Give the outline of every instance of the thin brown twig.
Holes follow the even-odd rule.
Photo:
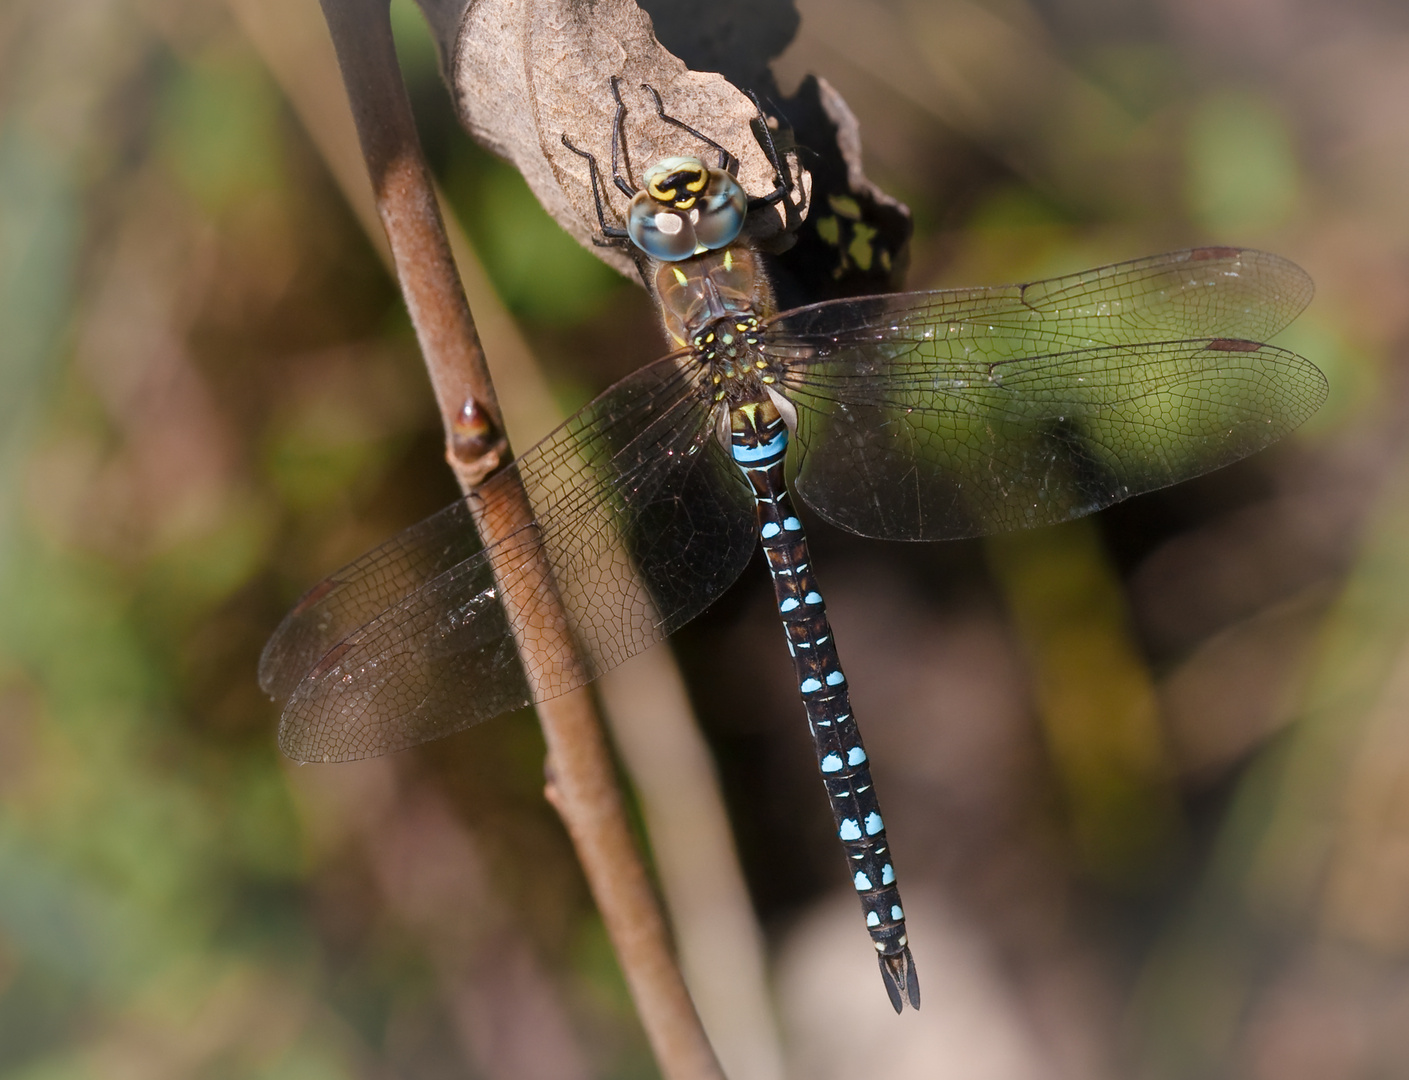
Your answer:
[[[362,148],[402,289],[435,391],[447,435],[447,458],[466,493],[509,456],[501,415],[472,317],[452,258],[395,55],[387,0],[321,0],[351,103]],[[671,949],[665,922],[629,829],[602,728],[588,693],[580,691],[537,705],[548,749],[546,794],[568,829],[662,1073],[671,1080],[722,1080],[722,1074],[690,1000]],[[532,642],[577,665],[564,615],[546,565],[538,575],[503,595],[513,626],[526,626],[529,612],[538,628]],[[534,527],[531,508],[521,488],[500,501],[473,504],[485,546],[516,531]]]
[[[598,706],[638,801],[654,861],[655,878],[669,916],[678,959],[697,1010],[726,1075],[753,1080],[779,1080],[784,1075],[783,1056],[768,988],[763,936],[754,916],[715,770],[670,650],[650,649],[595,683]],[[285,94],[388,271],[395,273],[391,250],[373,198],[354,123],[325,22],[316,6],[290,5],[284,0],[225,0],[242,29]],[[508,433],[522,443],[546,433],[562,420],[527,342],[499,301],[442,191],[437,193],[441,216],[494,380]]]

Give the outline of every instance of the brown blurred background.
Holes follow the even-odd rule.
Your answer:
[[[1293,258],[1317,281],[1315,303],[1277,342],[1320,364],[1332,385],[1328,405],[1289,441],[1250,461],[1067,527],[947,545],[881,545],[816,525],[811,536],[901,868],[926,1006],[892,1017],[844,877],[761,564],[671,643],[715,758],[760,923],[791,1077],[1327,1079],[1409,1075],[1409,464],[1403,432],[1409,279],[1409,7],[1381,0],[798,0],[802,27],[775,69],[785,91],[810,71],[834,83],[859,117],[870,176],[915,211],[911,289],[1015,281],[1204,242],[1254,245]],[[262,643],[297,594],[343,562],[456,497],[409,322],[371,236],[344,197],[310,101],[338,102],[342,88],[313,60],[292,69],[274,53],[327,57],[313,0],[10,0],[0,11],[0,1069],[4,1077],[648,1077],[656,1074],[563,831],[542,798],[542,741],[526,711],[385,762],[298,769],[276,754],[276,710],[253,681]],[[395,0],[397,37],[432,164],[492,283],[568,410],[663,350],[647,297],[565,238],[513,173],[458,133],[419,12]]]

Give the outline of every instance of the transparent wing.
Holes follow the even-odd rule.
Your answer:
[[[677,357],[666,357],[618,383],[475,492],[354,562],[311,591],[277,628],[260,661],[260,683],[270,694],[289,698],[280,727],[280,748],[298,760],[345,760],[382,754],[440,737],[525,704],[565,693],[626,660],[698,614],[738,577],[755,546],[752,496],[714,434],[711,406],[695,385],[699,373]],[[567,627],[539,627],[532,614],[517,628],[525,649],[518,649],[504,601],[535,585],[545,565],[566,612]],[[479,542],[470,508],[493,514],[522,484],[537,519],[486,550]],[[575,641],[580,664],[570,662],[545,643],[561,628]]]
[[[1296,265],[1264,252],[1217,248],[1172,253],[1038,283],[985,289],[903,294],[821,304],[779,316],[767,327],[767,352],[782,366],[784,391],[799,406],[795,491],[824,517],[849,531],[882,538],[937,540],[1060,522],[1229,464],[1283,437],[1319,407],[1327,393],[1323,375],[1308,360],[1256,341],[1281,329],[1302,310],[1312,294],[1310,280]]]
[[[1308,305],[1315,289],[1306,272],[1280,256],[1249,249],[1218,247],[1170,252],[1034,283],[884,295],[822,303],[786,312],[768,323],[769,335],[778,341],[794,337],[807,346],[857,346],[879,342],[946,340],[952,342],[944,355],[962,355],[964,347],[980,350],[991,360],[1095,346],[1195,338],[1238,338],[1263,342],[1288,325]]]

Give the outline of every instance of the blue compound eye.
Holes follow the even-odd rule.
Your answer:
[[[704,249],[715,250],[725,247],[736,239],[741,231],[747,214],[747,196],[735,179],[723,170],[711,170],[709,186],[701,199],[699,216],[694,225],[695,238]]]
[[[626,225],[628,234],[633,243],[651,257],[669,262],[684,260],[697,252],[699,247],[690,213],[664,207],[645,192],[640,192],[633,199],[628,211]]]

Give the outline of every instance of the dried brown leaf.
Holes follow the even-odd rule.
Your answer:
[[[659,91],[668,113],[716,141],[739,160],[738,177],[746,191],[757,197],[775,190],[774,170],[750,126],[759,114],[751,100],[720,75],[693,71],[656,41],[650,17],[628,0],[425,0],[421,4],[437,38],[460,120],[475,138],[516,166],[549,213],[576,238],[624,273],[635,274],[635,264],[623,250],[592,246],[600,232],[587,162],[561,144],[565,134],[576,146],[595,155],[601,168],[609,224],[619,224],[627,200],[611,181],[612,132],[616,107],[609,81],[618,76],[625,106],[623,171],[635,187],[642,170],[666,156],[692,154],[714,163],[714,153],[690,134],[661,120],[643,83]],[[751,214],[747,230],[754,239],[766,245],[804,217],[808,180],[790,155],[793,178],[800,181],[792,210]]]

